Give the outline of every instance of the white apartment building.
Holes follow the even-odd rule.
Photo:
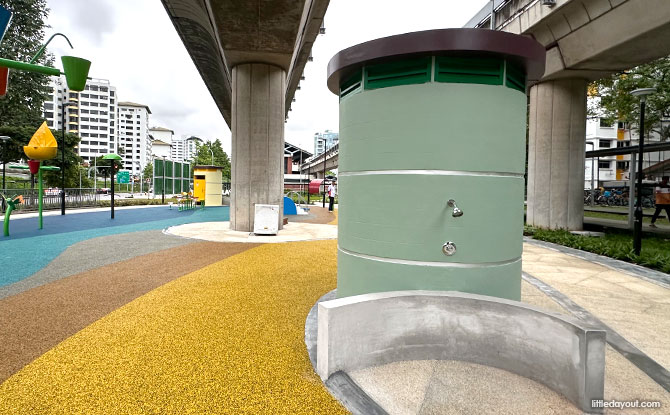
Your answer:
[[[115,87],[111,86],[109,80],[99,79],[88,80],[84,91],[80,92],[69,91],[64,76],[52,80],[53,91],[50,98],[44,104],[44,116],[49,127],[61,131],[63,106],[65,103],[65,124],[67,132],[77,134],[81,139],[78,150],[78,155],[86,162],[92,162],[94,158],[116,151],[117,134],[116,129],[117,98]]]
[[[172,160],[179,162],[189,161],[193,159],[196,154],[196,141],[198,140],[192,139],[189,140],[192,136],[183,135],[180,139],[173,139],[172,144],[171,152],[171,156]]]
[[[314,138],[314,156],[318,155],[329,149],[338,143],[339,143],[339,134],[330,130],[326,130],[322,133],[315,133]]]
[[[639,131],[632,131],[626,123],[620,122],[611,124],[605,119],[597,118],[587,119],[586,138],[586,151],[608,149],[612,148],[634,146],[636,149],[639,144]],[[591,189],[592,171],[594,184],[597,188],[605,182],[618,181],[628,181],[630,177],[630,155],[618,155],[597,158],[592,160],[588,157],[585,161],[585,180],[584,189]],[[645,169],[670,158],[670,152],[664,151],[644,153],[643,168]],[[656,133],[651,133],[645,140],[645,144],[652,144],[660,142],[660,136]],[[591,167],[593,163],[593,171]]]
[[[147,105],[130,102],[118,102],[118,133],[119,145],[118,154],[122,157],[123,169],[130,171],[132,175],[138,175],[144,168],[147,164],[151,163],[152,147],[149,132],[149,116],[151,113],[150,109]]]
[[[155,158],[163,158],[172,160],[172,146],[174,131],[163,127],[153,127],[149,129],[149,133],[152,144],[152,156]]]

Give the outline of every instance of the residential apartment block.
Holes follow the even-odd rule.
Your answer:
[[[148,164],[152,162],[152,147],[149,132],[149,116],[151,113],[150,109],[147,105],[130,102],[118,102],[118,131],[119,147],[118,154],[122,157],[123,169],[130,171],[132,175],[138,175],[144,168]]]
[[[603,118],[597,118],[587,119],[586,138],[586,151],[607,149],[619,147],[628,147],[633,146],[636,150],[639,145],[639,132],[631,129],[627,123],[620,122],[612,123]],[[588,157],[585,161],[585,180],[584,189],[591,189],[592,173],[594,184],[597,187],[607,182],[622,181],[628,181],[630,177],[630,167],[631,155],[622,155],[601,157],[593,160]],[[664,172],[663,161],[670,159],[670,151],[656,151],[644,153],[643,166],[644,172],[657,179],[662,175],[670,175],[670,166]],[[652,132],[645,140],[645,144],[659,143],[661,139],[658,133]]]
[[[335,145],[339,142],[339,134],[330,130],[326,130],[322,133],[315,133],[314,138],[314,156],[318,155],[329,149]]]
[[[44,104],[44,116],[49,127],[61,131],[62,120],[63,114],[67,132],[77,134],[81,139],[78,149],[78,153],[85,162],[90,162],[95,158],[110,152],[116,152],[117,134],[116,123],[117,103],[116,88],[110,85],[109,80],[97,79],[88,80],[84,91],[80,92],[69,91],[64,76],[52,80],[52,95]],[[65,114],[62,113],[65,106]]]
[[[173,161],[179,162],[190,161],[195,157],[196,153],[196,139],[188,139],[193,137],[184,135],[179,139],[173,139],[172,144],[171,153],[171,157]]]

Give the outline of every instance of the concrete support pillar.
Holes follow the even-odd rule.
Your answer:
[[[286,74],[284,70],[272,65],[256,63],[235,66],[232,71],[232,157],[231,166],[232,184],[230,218],[232,230],[253,232],[255,204],[272,204],[280,206],[278,229],[282,228],[283,209],[284,135],[284,97],[286,86]]]
[[[530,88],[530,96],[528,168],[527,211],[527,223],[534,226],[553,229],[581,230],[583,226],[583,205],[586,117],[586,97],[587,81],[580,79],[563,79],[540,83]]]

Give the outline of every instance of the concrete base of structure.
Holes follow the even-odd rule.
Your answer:
[[[361,295],[318,303],[317,372],[324,381],[337,371],[348,372],[398,361],[421,360],[460,360],[495,367],[523,376],[541,383],[566,397],[585,412],[599,412],[598,408],[591,408],[592,400],[604,399],[605,331],[585,327],[576,319],[548,313],[518,302],[483,296],[452,292],[424,291],[399,291]]]

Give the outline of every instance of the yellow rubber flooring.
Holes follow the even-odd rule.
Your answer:
[[[304,322],[310,308],[320,296],[336,287],[336,240],[263,245],[214,264],[173,281],[129,303],[79,332],[40,357],[0,385],[0,414],[336,414],[347,412],[327,392],[311,367],[304,343]]]

